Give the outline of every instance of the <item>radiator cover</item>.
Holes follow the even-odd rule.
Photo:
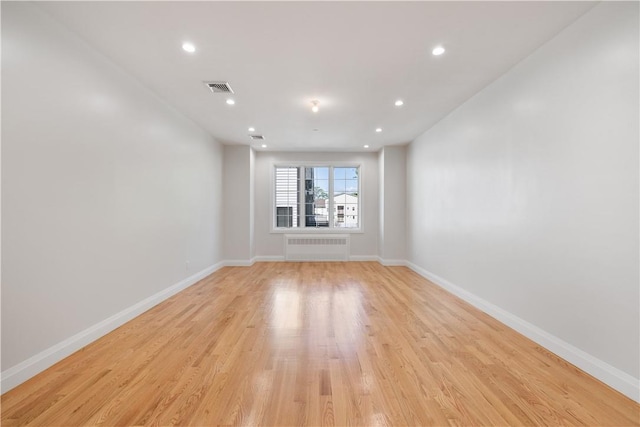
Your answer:
[[[291,234],[284,235],[285,253],[285,259],[288,261],[348,261],[350,253],[350,235],[346,234],[325,234],[321,235]]]

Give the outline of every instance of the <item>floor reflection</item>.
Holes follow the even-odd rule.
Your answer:
[[[275,348],[285,352],[289,349],[296,349],[296,354],[309,352],[318,356],[324,354],[330,357],[338,351],[341,357],[347,356],[362,343],[367,331],[366,314],[363,305],[363,297],[361,287],[356,283],[336,285],[320,282],[304,286],[290,286],[285,283],[276,284],[272,292],[269,324],[271,343]]]

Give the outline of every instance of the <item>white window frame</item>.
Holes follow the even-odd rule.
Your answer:
[[[270,195],[270,212],[271,233],[277,234],[282,233],[292,234],[299,233],[310,234],[308,233],[329,234],[343,234],[348,233],[353,234],[364,233],[363,213],[364,209],[363,185],[364,167],[360,162],[338,161],[316,162],[302,162],[275,162],[271,164]],[[288,167],[329,167],[329,203],[327,208],[329,219],[329,227],[305,227],[304,215],[301,215],[301,223],[297,228],[276,227],[276,194],[275,190],[276,168],[285,168]],[[334,227],[333,196],[333,188],[334,184],[333,171],[334,167],[353,167],[359,169],[358,178],[358,227],[350,228]],[[300,194],[304,194],[304,179],[300,179],[299,186],[299,190]],[[304,200],[301,200],[299,210],[303,212]]]

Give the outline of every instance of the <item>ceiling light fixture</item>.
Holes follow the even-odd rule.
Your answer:
[[[436,56],[442,55],[445,51],[444,47],[440,46],[437,46],[432,50],[432,54]]]
[[[187,52],[190,53],[194,53],[196,49],[194,45],[192,43],[188,42],[184,42],[182,45],[182,49]]]
[[[317,113],[319,110],[319,105],[318,107],[319,101],[315,100],[314,100],[312,101],[311,102],[312,106],[311,110],[313,111],[311,112]]]
[[[251,127],[249,127],[248,130],[250,132],[254,132],[255,130],[255,128]]]
[[[263,148],[267,148],[267,145],[266,144],[262,144],[261,147]]]
[[[405,103],[401,100],[396,100],[395,102],[395,106],[399,107],[403,105]]]
[[[230,98],[226,100],[226,103],[229,105],[234,105],[235,103],[236,102],[232,99]]]
[[[366,148],[369,148],[369,145],[365,145],[362,147]]]
[[[382,128],[377,128],[376,127],[375,132],[378,133],[382,132]]]

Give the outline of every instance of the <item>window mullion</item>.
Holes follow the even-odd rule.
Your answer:
[[[306,209],[305,200],[305,184],[306,168],[301,166],[298,171],[299,175],[298,184],[298,195],[299,217],[298,222],[299,228],[306,228],[306,214],[305,207]]]
[[[334,184],[333,179],[334,175],[333,166],[329,166],[329,191],[327,207],[328,220],[330,229],[334,229],[333,210],[333,198],[332,196],[334,192]]]

